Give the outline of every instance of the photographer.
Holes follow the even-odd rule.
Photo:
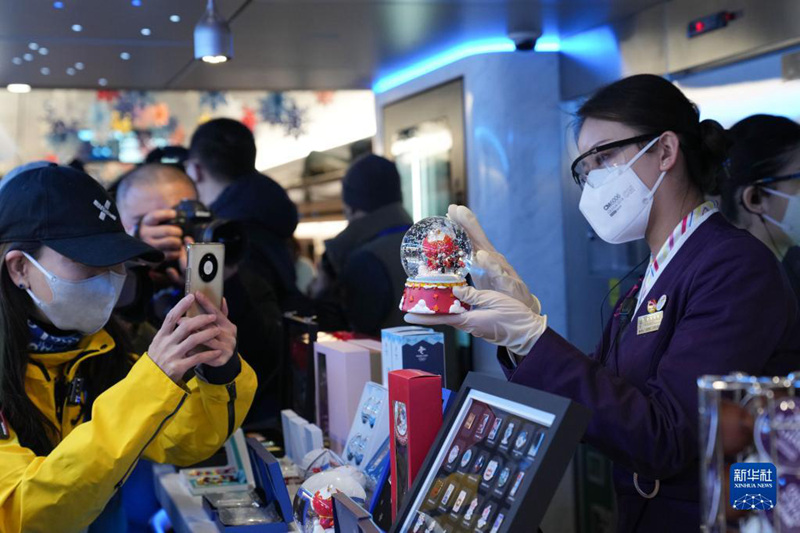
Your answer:
[[[121,311],[133,330],[141,332],[145,321],[157,327],[184,292],[183,272],[186,262],[185,241],[215,241],[228,236],[233,244],[241,244],[237,239],[240,227],[215,218],[198,201],[194,185],[187,175],[172,165],[149,164],[138,168],[124,178],[117,191],[117,200],[123,225],[127,233],[135,236],[164,253],[165,261],[154,268],[139,269],[136,279],[141,287]],[[237,264],[239,253],[230,245],[226,251],[226,276],[223,290],[230,309],[230,317],[238,326],[239,351],[256,372],[260,384],[253,407],[246,420],[246,426],[262,426],[272,419],[277,420],[278,403],[270,397],[269,390],[274,388],[282,345],[280,311],[274,291],[267,283],[248,268]]]
[[[304,310],[309,304],[297,288],[293,254],[290,248],[290,241],[298,222],[298,210],[279,183],[256,171],[256,144],[252,133],[243,123],[230,119],[222,118],[209,121],[201,125],[192,136],[188,158],[185,163],[187,173],[196,184],[200,200],[219,216],[242,223],[248,236],[248,241],[244,261],[255,272],[267,280],[276,292],[282,311]]]
[[[157,261],[162,254],[125,234],[116,207],[103,188],[87,174],[65,167],[44,165],[18,173],[0,188],[0,424],[0,531],[81,531],[93,524],[97,530],[118,530],[122,521],[119,490],[140,458],[179,465],[193,464],[212,455],[241,423],[251,403],[257,382],[252,369],[236,355],[236,328],[228,318],[226,304],[217,310],[203,295],[190,295],[180,300],[164,322],[144,355],[133,358],[111,316],[124,282],[123,262],[137,258]],[[196,301],[206,313],[189,319],[183,316]],[[194,377],[183,380],[194,369]]]

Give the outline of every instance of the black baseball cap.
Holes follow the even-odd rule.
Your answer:
[[[126,234],[116,206],[104,188],[86,173],[67,167],[50,164],[32,164],[11,173],[0,183],[0,242],[38,242],[77,262],[94,267],[112,266],[136,258],[157,262],[163,260],[163,254],[145,243]]]

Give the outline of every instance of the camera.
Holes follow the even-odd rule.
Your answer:
[[[534,50],[536,42],[541,35],[541,31],[535,30],[526,30],[522,31],[513,31],[508,33],[508,37],[514,42],[517,51],[530,51]]]
[[[202,203],[196,200],[184,199],[172,209],[176,211],[176,217],[162,223],[168,225],[175,225],[182,229],[184,236],[191,237],[196,243],[206,243],[217,242],[225,245],[225,263],[230,266],[238,263],[242,258],[246,243],[246,235],[243,227],[239,222],[215,218],[212,212]]]

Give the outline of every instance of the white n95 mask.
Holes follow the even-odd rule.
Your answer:
[[[23,252],[26,258],[44,275],[53,297],[51,302],[47,303],[38,298],[29,287],[27,292],[49,321],[57,328],[64,331],[76,331],[87,335],[95,333],[104,327],[108,321],[119,297],[127,276],[110,270],[102,274],[80,281],[70,281],[61,279],[48,271],[31,256]]]
[[[588,173],[579,204],[580,210],[600,238],[607,242],[614,244],[624,243],[644,238],[652,206],[653,197],[666,175],[666,171],[661,173],[651,191],[632,169],[632,165],[658,141],[658,137],[651,141],[626,165],[620,167],[594,169]]]
[[[764,214],[763,218],[782,229],[795,245],[800,245],[800,197],[791,195],[774,189],[764,188],[770,194],[785,198],[789,201],[781,222],[768,215]]]

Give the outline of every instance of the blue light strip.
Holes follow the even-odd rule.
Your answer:
[[[498,38],[467,42],[460,45],[381,78],[373,86],[373,91],[378,94],[385,92],[448,65],[465,58],[488,53],[511,52],[515,51],[514,42],[507,38]],[[548,37],[538,40],[535,48],[536,52],[556,52],[561,49],[557,38]]]

